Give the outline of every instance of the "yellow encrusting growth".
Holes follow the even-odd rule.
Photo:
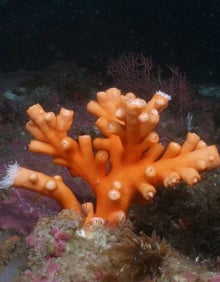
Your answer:
[[[181,145],[175,142],[170,142],[166,148],[160,143],[158,134],[154,130],[159,121],[161,112],[167,107],[170,96],[160,91],[156,92],[149,102],[136,97],[133,93],[121,94],[120,90],[112,88],[104,92],[97,92],[97,101],[90,101],[87,106],[87,110],[97,117],[96,125],[104,136],[93,139],[88,135],[79,136],[77,141],[67,135],[74,118],[74,112],[63,108],[57,116],[51,112],[47,113],[38,103],[27,110],[30,120],[26,125],[27,130],[33,135],[34,139],[30,142],[29,151],[51,155],[55,164],[67,167],[72,175],[84,178],[91,186],[96,197],[96,208],[90,203],[80,205],[70,189],[64,184],[60,176],[50,177],[41,173],[20,167],[14,181],[14,186],[18,188],[25,188],[50,197],[59,202],[62,208],[73,208],[81,215],[83,209],[87,214],[86,222],[100,218],[114,223],[125,218],[132,203],[149,203],[155,195],[157,186],[171,187],[177,184],[182,180],[191,186],[201,180],[200,174],[202,171],[214,169],[220,166],[220,160],[218,152],[215,146],[209,146],[194,133],[188,133],[185,142]]]

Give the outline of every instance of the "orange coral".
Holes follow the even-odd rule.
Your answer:
[[[126,217],[129,208],[132,203],[149,203],[156,193],[156,187],[162,185],[166,187],[175,186],[181,179],[191,186],[200,180],[200,172],[220,167],[220,159],[216,146],[208,146],[194,133],[188,133],[186,141],[181,145],[172,141],[166,149],[159,141],[159,136],[153,130],[159,121],[159,114],[167,107],[170,96],[160,91],[156,93],[148,103],[138,98],[132,93],[127,93],[124,97],[117,88],[111,88],[105,92],[97,92],[97,101],[90,101],[87,106],[87,110],[98,117],[96,125],[104,136],[93,140],[89,135],[79,136],[77,141],[68,136],[68,132],[73,122],[74,112],[63,108],[57,116],[52,112],[45,112],[38,103],[27,110],[30,120],[25,126],[35,139],[30,142],[29,148],[31,152],[42,153],[53,156],[53,163],[67,167],[73,176],[79,176],[83,178],[90,184],[97,199],[95,212],[91,203],[83,206],[88,212],[87,220],[96,217],[100,217],[111,222],[116,222]],[[52,197],[60,203],[62,208],[74,208],[78,213],[82,213],[81,207],[69,188],[63,183],[61,177],[52,177],[20,167],[14,181],[14,186],[31,190]]]

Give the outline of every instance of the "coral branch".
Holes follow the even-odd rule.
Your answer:
[[[9,168],[7,177],[8,179],[13,178],[12,182],[14,187],[19,188],[27,189],[35,192],[52,198],[58,202],[62,208],[67,209],[73,209],[80,214],[81,212],[81,207],[78,201],[75,197],[71,190],[64,184],[61,176],[57,176],[51,177],[41,173],[14,165]]]
[[[52,112],[47,113],[38,103],[27,110],[30,120],[26,125],[27,130],[36,138],[36,140],[32,140],[29,145],[29,149],[31,152],[47,154],[53,156],[53,163],[65,166],[69,168],[71,173],[75,176],[80,176],[86,179],[90,184],[94,182],[94,174],[91,173],[90,167],[94,167],[97,177],[101,174],[99,172],[100,164],[96,167],[96,163],[94,158],[91,137],[87,135],[79,137],[78,142],[66,135],[73,122],[74,112],[66,109],[62,108],[57,116]]]

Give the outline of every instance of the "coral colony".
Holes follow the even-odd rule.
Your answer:
[[[214,169],[220,166],[220,158],[215,145],[209,146],[194,133],[189,132],[183,145],[171,141],[166,148],[160,143],[159,136],[154,130],[159,121],[160,113],[166,108],[171,97],[160,91],[156,92],[149,102],[136,97],[133,93],[121,94],[120,90],[111,87],[106,92],[97,92],[97,101],[90,101],[87,106],[87,110],[98,118],[96,124],[103,136],[92,139],[90,135],[81,135],[76,141],[67,135],[72,124],[74,116],[74,111],[62,108],[57,116],[52,112],[46,112],[39,104],[35,104],[26,111],[31,120],[26,125],[27,130],[33,135],[34,139],[30,143],[29,148],[31,152],[47,154],[53,156],[53,164],[66,166],[72,175],[84,178],[90,185],[96,198],[95,208],[92,203],[80,204],[69,187],[64,184],[61,176],[49,176],[39,172],[20,167],[16,164],[9,166],[7,174],[1,183],[4,187],[9,186],[26,189],[45,195],[54,199],[60,204],[62,209],[73,209],[80,215],[85,215],[86,223],[96,220],[105,221],[112,223],[120,222],[126,218],[131,203],[141,203],[148,204],[155,195],[158,186],[171,187],[183,180],[191,187],[201,179],[200,172]]]

